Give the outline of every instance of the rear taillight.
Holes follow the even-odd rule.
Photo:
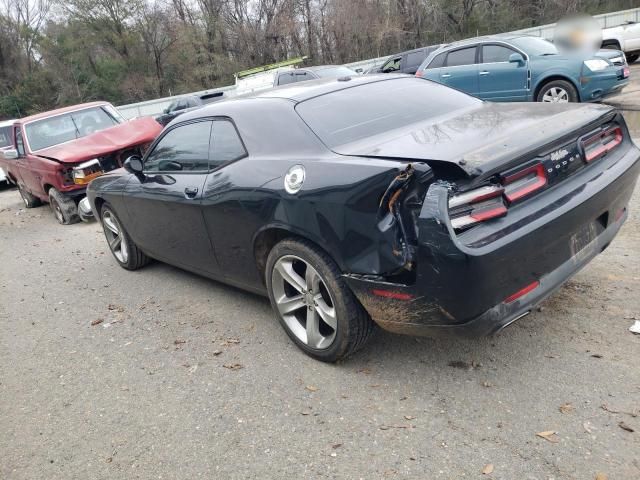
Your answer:
[[[502,197],[503,187],[498,185],[490,185],[454,196],[449,199],[449,206],[452,228],[457,229],[466,228],[481,222],[506,215],[507,210]]]
[[[423,71],[421,70],[417,70],[415,76],[421,78],[423,75]]]
[[[621,126],[615,126],[599,132],[585,139],[582,139],[580,143],[584,153],[585,159],[588,163],[602,157],[622,143],[623,139],[623,134]]]
[[[537,163],[522,170],[503,176],[502,181],[505,191],[505,196],[509,202],[515,202],[545,187],[547,183],[547,179],[544,167],[541,163]]]

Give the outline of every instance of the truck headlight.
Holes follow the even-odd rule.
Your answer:
[[[82,163],[76,166],[72,169],[72,177],[75,184],[84,185],[89,183],[93,179],[103,174],[104,172],[100,163],[98,159],[93,159]]]
[[[609,67],[610,66],[608,62],[603,59],[592,59],[584,61],[584,65],[588,68],[593,72],[595,72],[603,70]]]

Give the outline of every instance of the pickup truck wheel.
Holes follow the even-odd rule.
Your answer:
[[[630,64],[635,62],[640,58],[640,54],[634,53],[635,54],[630,54],[626,55],[627,62]]]
[[[49,203],[55,217],[60,224],[67,225],[79,222],[80,218],[77,212],[77,205],[73,199],[61,193],[54,188],[49,189]]]
[[[26,208],[34,208],[39,206],[42,204],[41,200],[23,189],[19,184],[18,186],[18,190],[22,198]]]
[[[559,103],[578,102],[579,100],[577,92],[574,86],[566,80],[553,80],[545,84],[544,84],[538,93],[537,98],[537,102],[554,103]]]
[[[120,266],[128,270],[136,270],[149,263],[149,259],[137,246],[130,238],[112,207],[106,203],[102,207],[100,216],[103,229],[107,242],[112,253]]]
[[[265,275],[268,293],[273,308],[280,322],[291,339],[308,355],[320,361],[333,362],[340,360],[360,349],[367,341],[375,329],[375,324],[346,284],[337,265],[327,254],[305,240],[284,239],[273,248],[268,256]]]

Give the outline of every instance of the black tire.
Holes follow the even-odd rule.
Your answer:
[[[376,329],[376,325],[346,284],[337,265],[327,254],[311,243],[304,240],[292,239],[285,239],[274,246],[267,259],[265,272],[267,288],[270,300],[277,317],[285,330],[294,343],[308,355],[318,360],[326,362],[335,362],[345,358],[363,347]],[[330,345],[320,349],[311,347],[299,338],[289,327],[279,310],[274,294],[274,268],[280,259],[297,257],[308,264],[318,273],[326,291],[330,296],[336,320],[335,335]],[[302,307],[304,313],[307,307]]]
[[[36,197],[25,190],[18,184],[18,190],[22,198],[26,208],[35,208],[42,205],[42,201],[37,197]]]
[[[640,58],[640,54],[636,53],[632,54],[630,54],[626,55],[627,62],[630,64],[635,62]]]
[[[61,225],[68,225],[80,222],[80,218],[77,212],[77,205],[73,199],[61,193],[52,187],[49,191],[49,203],[55,217]]]
[[[139,248],[132,240],[124,228],[115,211],[109,203],[104,203],[100,211],[100,220],[108,245],[115,259],[120,266],[128,270],[137,270],[148,264],[150,260]],[[109,218],[113,218],[120,233],[120,241],[126,249],[126,259],[123,255],[119,255],[114,247],[113,240],[110,236],[110,232],[114,233],[104,221]]]
[[[536,100],[538,102],[543,102],[546,94],[554,89],[560,89],[566,92],[568,98],[568,102],[574,103],[579,101],[578,93],[576,89],[570,82],[563,80],[553,80],[544,84],[540,89],[537,95]]]

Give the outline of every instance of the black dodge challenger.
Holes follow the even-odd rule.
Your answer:
[[[397,75],[310,81],[214,104],[179,117],[162,132],[143,158],[129,157],[124,168],[95,179],[88,188],[89,202],[102,224],[111,250],[120,266],[134,271],[153,258],[247,290],[268,295],[280,322],[294,342],[308,354],[322,361],[335,361],[359,349],[378,325],[393,332],[420,335],[480,335],[494,333],[525,315],[611,243],[627,216],[627,206],[640,170],[640,152],[631,139],[621,114],[604,105],[491,104],[430,81]]]

